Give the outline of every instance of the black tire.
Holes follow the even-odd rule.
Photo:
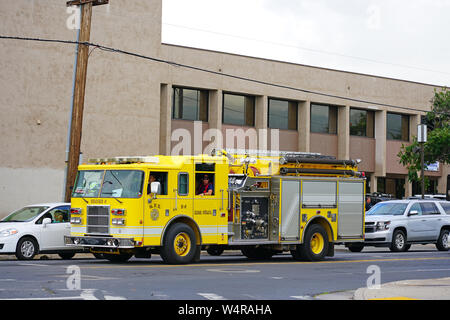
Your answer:
[[[118,263],[125,262],[129,260],[133,255],[132,253],[127,253],[111,254],[103,253],[104,260],[105,259],[106,259],[111,262]]]
[[[183,223],[176,223],[170,227],[164,237],[163,246],[160,253],[161,257],[165,263],[172,264],[185,264],[193,262],[197,260],[198,251],[197,240],[194,232],[191,227]]]
[[[449,234],[450,234],[449,230],[441,230],[439,237],[436,244],[436,248],[440,251],[448,251],[450,248],[448,243],[449,239]]]
[[[304,238],[303,244],[298,248],[300,249],[299,256],[306,260],[311,261],[320,261],[324,259],[328,251],[329,245],[328,237],[327,233],[323,227],[319,224],[315,224],[307,228]]]
[[[224,248],[219,246],[211,246],[207,249],[207,253],[212,256],[219,256],[224,252]]]
[[[307,259],[303,256],[303,252],[302,245],[297,245],[295,250],[291,250],[290,252],[294,260],[301,261],[305,260]]]
[[[96,259],[105,259],[104,254],[102,253],[92,253]]]
[[[395,230],[393,235],[392,240],[390,247],[391,252],[404,252],[408,250],[410,246],[408,248],[407,239],[405,233],[401,230]]]
[[[245,247],[241,249],[242,254],[248,258],[248,259],[257,260],[266,260],[272,258],[272,257],[275,253],[275,251],[271,249],[262,247]]]
[[[61,252],[57,254],[61,257],[61,259],[65,260],[69,260],[73,258],[75,255],[75,253],[71,252]]]
[[[357,253],[362,251],[364,248],[364,244],[350,244],[348,247],[349,251]]]
[[[18,260],[29,260],[33,259],[36,254],[38,254],[39,250],[38,244],[37,244],[36,240],[30,237],[25,237],[21,239],[20,239],[17,245],[15,254]]]

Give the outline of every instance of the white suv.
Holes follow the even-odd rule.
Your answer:
[[[434,243],[439,251],[448,251],[450,247],[448,242],[450,230],[450,202],[441,200],[425,200],[415,199],[413,200],[397,200],[380,202],[366,212],[365,221],[365,239],[364,243],[356,243],[348,245],[349,250],[353,252],[360,252],[366,246],[389,247],[391,251],[398,252],[407,251],[412,244],[423,244]]]

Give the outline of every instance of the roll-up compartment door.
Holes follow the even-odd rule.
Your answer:
[[[339,184],[338,209],[338,238],[361,238],[363,234],[364,223],[364,184],[362,181],[354,182],[340,181]]]

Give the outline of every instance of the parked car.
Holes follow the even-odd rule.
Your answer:
[[[379,202],[366,213],[365,218],[365,239],[364,243],[355,243],[348,245],[349,250],[353,252],[359,252],[366,246],[389,247],[391,251],[398,252],[407,251],[412,244],[423,244],[434,243],[439,251],[448,251],[450,247],[448,242],[450,230],[450,202],[435,199],[413,200],[395,200]]]
[[[0,254],[15,254],[18,259],[23,260],[27,260],[32,259],[37,253],[55,253],[64,259],[70,259],[78,252],[82,252],[82,248],[65,247],[64,236],[70,235],[70,203],[44,203],[40,204],[30,205],[13,212],[0,221]]]

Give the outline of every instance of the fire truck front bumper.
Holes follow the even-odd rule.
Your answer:
[[[135,240],[132,238],[116,238],[108,237],[88,236],[90,237],[84,236],[65,236],[64,238],[66,246],[72,246],[83,247],[96,248],[119,249],[128,249],[135,248],[136,244]]]

